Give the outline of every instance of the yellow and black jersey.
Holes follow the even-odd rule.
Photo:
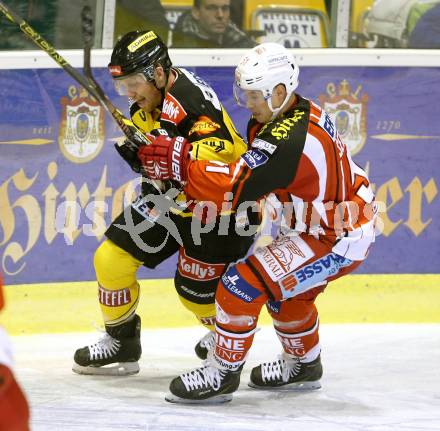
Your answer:
[[[139,107],[137,103],[133,103],[130,107],[130,114],[132,121],[138,129],[142,131],[145,134],[150,133],[154,129],[160,128],[160,124],[159,120],[161,112],[159,109],[156,109],[151,113],[146,112]]]
[[[238,159],[247,149],[247,145],[236,130],[229,116],[220,102],[214,90],[204,81],[193,73],[182,68],[173,68],[171,73],[175,73],[175,79],[171,87],[166,94],[161,111],[157,110],[150,114],[144,112],[135,102],[130,109],[131,117],[136,126],[146,134],[154,128],[160,127],[168,131],[171,136],[183,136],[193,144],[192,157],[197,160],[204,160],[221,161],[227,163],[231,163]]]
[[[157,192],[145,181],[142,185],[141,196],[128,207],[115,219],[106,232],[106,236],[118,247],[134,257],[145,266],[152,269],[176,252],[180,249],[179,269],[176,273],[175,283],[180,297],[188,302],[184,304],[201,319],[210,318],[215,315],[214,300],[219,277],[224,267],[242,257],[246,254],[253,241],[253,235],[242,235],[235,228],[235,213],[228,210],[228,225],[217,223],[214,229],[204,233],[199,237],[193,235],[193,205],[186,201],[186,194],[182,191],[176,198],[177,207],[170,208],[169,218],[176,226],[182,241],[178,242],[166,227],[154,221],[154,203],[142,198]],[[162,106],[150,113],[145,112],[137,103],[131,103],[130,112],[132,121],[139,130],[146,134],[157,128],[163,128],[172,136],[183,136],[193,144],[192,154],[194,159],[227,163],[234,163],[247,149],[247,145],[237,131],[212,88],[202,80],[186,70],[172,68],[173,84],[166,93]],[[147,220],[148,228],[139,233],[139,238],[148,248],[140,247],[136,237],[127,231],[120,229],[120,225],[126,224],[127,216],[137,225]],[[250,210],[247,222],[251,227],[259,222],[258,214]],[[240,217],[240,227],[246,223],[245,217]],[[220,227],[227,230],[227,235],[223,232],[219,234]],[[175,186],[170,181],[163,186]],[[202,308],[194,306],[190,304],[202,304]],[[151,248],[158,251],[151,252]]]

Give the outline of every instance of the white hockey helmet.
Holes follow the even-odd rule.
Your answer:
[[[273,113],[272,119],[275,118],[280,111],[288,102],[290,97],[298,85],[299,67],[293,54],[281,44],[267,42],[269,43],[263,43],[253,48],[242,57],[235,71],[234,94],[237,103],[241,106],[246,106],[245,91],[261,91],[264,98],[267,102],[269,108]],[[271,98],[273,90],[278,84],[284,84],[287,92],[286,98],[280,107],[273,109]]]

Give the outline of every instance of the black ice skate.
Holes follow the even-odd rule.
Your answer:
[[[210,331],[203,337],[202,337],[196,345],[194,349],[196,354],[200,359],[205,360],[207,357],[209,351],[214,347],[215,343],[215,333],[214,331]]]
[[[171,392],[165,396],[165,400],[172,403],[195,404],[211,404],[228,402],[232,400],[232,393],[236,391],[240,383],[240,376],[242,367],[236,371],[231,371],[224,369],[220,369],[216,363],[211,359],[207,359],[201,367],[180,375],[180,376],[172,380],[169,388]]]
[[[139,366],[138,361],[142,353],[140,339],[141,321],[139,316],[135,315],[130,321],[117,326],[106,326],[106,334],[96,343],[79,349],[75,352],[74,359],[73,371],[79,374],[94,375],[129,375],[139,373]]]
[[[252,369],[249,386],[254,388],[263,389],[296,390],[311,390],[318,389],[322,386],[319,381],[323,374],[320,355],[314,361],[307,363],[283,353],[276,361],[272,362],[264,363]]]

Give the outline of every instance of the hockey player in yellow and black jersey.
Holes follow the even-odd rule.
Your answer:
[[[169,213],[170,227],[158,221],[156,207],[152,203],[152,197],[168,192],[170,184],[153,184],[144,178],[141,195],[115,219],[106,232],[107,239],[99,246],[95,254],[94,263],[99,289],[99,300],[106,328],[106,335],[95,344],[78,349],[75,353],[73,371],[83,374],[133,374],[139,371],[138,360],[141,354],[140,333],[140,318],[135,312],[140,297],[136,273],[141,264],[152,269],[178,251],[178,264],[174,281],[180,300],[210,331],[196,346],[196,354],[203,359],[213,339],[213,327],[215,316],[214,297],[219,279],[228,265],[245,255],[253,240],[253,236],[239,236],[235,230],[235,219],[233,214],[227,234],[219,235],[219,226],[205,233],[192,235],[191,229],[194,218],[190,208],[186,208],[184,193],[180,193],[175,200]],[[183,136],[193,144],[192,155],[194,159],[233,163],[248,147],[236,130],[214,91],[206,82],[185,69],[172,67],[166,46],[153,31],[129,32],[118,41],[113,51],[109,68],[118,94],[128,96],[131,104],[130,112],[133,123],[144,133],[166,133],[171,136]],[[128,141],[116,149],[136,173],[141,171],[135,143]],[[141,233],[134,232],[141,222]],[[203,226],[197,218],[195,225]],[[248,220],[254,226],[256,220]]]

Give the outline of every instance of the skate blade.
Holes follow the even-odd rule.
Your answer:
[[[96,367],[90,366],[81,366],[75,363],[72,368],[72,371],[78,374],[85,375],[94,375],[117,376],[124,376],[131,375],[139,373],[140,368],[138,362],[127,362],[123,363],[112,364],[107,366]]]
[[[255,384],[251,382],[248,383],[248,386],[252,388],[261,390],[278,391],[308,391],[317,390],[321,388],[320,381],[314,381],[312,382],[303,382],[293,383],[281,386],[276,386],[272,387],[268,386],[260,386]]]
[[[182,404],[220,404],[230,402],[233,398],[232,394],[224,394],[215,396],[207,399],[199,400],[194,400],[181,398],[171,393],[165,395],[165,400],[171,403]]]

